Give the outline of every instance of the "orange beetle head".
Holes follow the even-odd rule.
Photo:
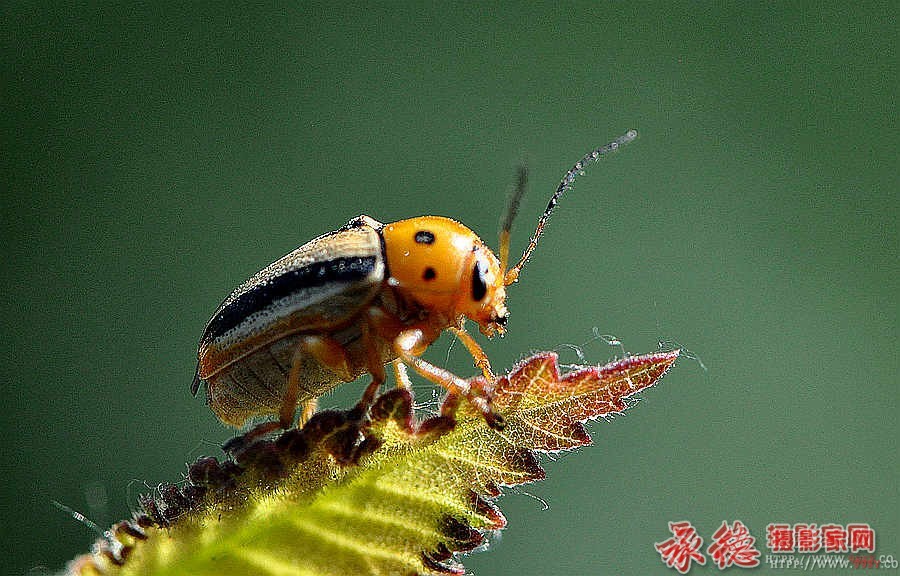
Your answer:
[[[499,260],[477,235],[461,223],[445,217],[424,216],[387,224],[382,229],[390,283],[404,296],[426,309],[443,314],[452,320],[464,316],[478,323],[482,333],[491,337],[495,332],[503,334],[508,316],[504,276]]]

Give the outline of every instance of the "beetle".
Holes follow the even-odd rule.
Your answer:
[[[204,384],[209,406],[222,422],[240,428],[249,418],[277,415],[279,420],[260,424],[260,432],[292,427],[298,403],[303,404],[301,423],[314,413],[318,396],[367,372],[373,377],[358,405],[366,410],[386,378],[385,365],[391,363],[399,386],[410,387],[406,365],[425,378],[466,399],[495,429],[503,427],[502,417],[493,410],[488,395],[473,389],[464,379],[419,357],[446,330],[456,335],[467,348],[476,365],[490,382],[494,379],[489,360],[475,339],[465,329],[465,320],[472,320],[486,337],[504,333],[509,315],[506,305],[506,287],[517,281],[521,270],[535,248],[551,212],[587,164],[635,139],[634,130],[587,154],[566,173],[546,207],[518,263],[507,269],[510,232],[528,176],[523,167],[500,230],[498,258],[471,229],[455,220],[438,216],[422,216],[385,224],[361,215],[336,231],[319,236],[259,271],[236,289],[221,304],[206,326],[198,345],[198,363],[191,390],[194,396]]]

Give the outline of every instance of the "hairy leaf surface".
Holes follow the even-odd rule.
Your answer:
[[[69,567],[70,574],[147,575],[206,575],[323,576],[464,573],[457,554],[483,545],[486,533],[503,528],[507,522],[494,503],[502,487],[532,482],[545,477],[535,453],[564,451],[592,443],[582,422],[626,410],[628,398],[656,383],[676,360],[678,350],[628,358],[600,367],[585,367],[560,375],[555,353],[540,353],[521,362],[490,391],[484,378],[472,378],[471,385],[489,394],[508,425],[501,431],[492,429],[464,402],[448,396],[441,415],[416,421],[409,391],[394,389],[380,396],[367,416],[357,410],[320,412],[301,430],[287,431],[275,440],[237,442],[232,448],[233,459],[222,462],[203,457],[190,467],[186,484],[164,485],[141,501],[144,512],[113,527],[92,553],[74,560]]]

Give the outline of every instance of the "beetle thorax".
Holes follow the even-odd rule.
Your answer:
[[[506,295],[498,259],[477,235],[459,222],[445,217],[426,216],[386,224],[382,230],[385,246],[385,255],[390,284],[407,300],[430,312],[442,313],[451,323],[462,315],[478,323],[484,333],[502,332],[507,314],[505,303]]]

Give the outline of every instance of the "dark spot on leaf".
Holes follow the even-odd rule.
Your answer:
[[[430,281],[436,278],[436,272],[433,267],[428,267],[424,270],[423,275],[423,279],[427,281]]]

